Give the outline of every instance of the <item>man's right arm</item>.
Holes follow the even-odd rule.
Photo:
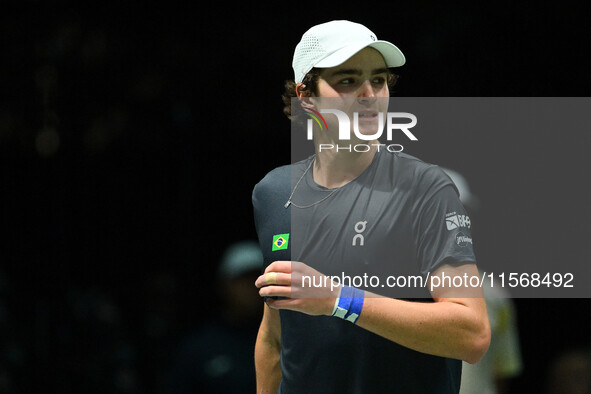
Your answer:
[[[270,309],[265,303],[263,317],[258,333],[255,346],[255,361],[257,388],[257,394],[270,393],[277,393],[281,379],[280,357],[281,339],[281,331],[279,311]]]

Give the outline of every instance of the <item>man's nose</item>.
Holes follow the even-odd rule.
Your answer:
[[[372,104],[376,99],[376,95],[373,87],[370,81],[369,80],[365,80],[359,88],[358,95],[358,101],[361,103]]]

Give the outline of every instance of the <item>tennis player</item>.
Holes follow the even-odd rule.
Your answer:
[[[425,298],[385,296],[376,289],[337,282],[334,278],[340,273],[362,277],[367,272],[393,275],[418,274],[430,284],[442,284],[444,278],[464,278],[478,275],[470,229],[471,225],[452,181],[440,168],[403,153],[381,149],[378,141],[362,141],[372,148],[366,151],[318,149],[319,144],[339,144],[333,121],[327,115],[325,130],[314,129],[315,154],[305,160],[272,170],[253,189],[253,202],[256,228],[267,267],[255,283],[266,303],[255,347],[257,393],[459,393],[462,360],[475,364],[484,354],[490,343],[490,329],[482,291],[476,286],[426,286],[418,290],[428,292]],[[405,64],[405,57],[395,45],[378,39],[365,25],[339,20],[314,26],[305,33],[295,50],[293,59],[294,79],[286,84],[285,102],[296,96],[304,109],[320,111],[332,98],[359,111],[359,132],[369,136],[375,129],[381,102],[387,101],[396,79],[391,69]],[[286,107],[289,117],[298,116]]]

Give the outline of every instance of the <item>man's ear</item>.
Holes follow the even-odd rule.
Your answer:
[[[302,108],[314,108],[313,97],[310,91],[306,89],[306,85],[302,83],[298,83],[296,86],[296,94]]]

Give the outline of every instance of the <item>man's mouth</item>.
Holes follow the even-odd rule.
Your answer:
[[[377,112],[369,111],[362,111],[364,112],[359,112],[358,115],[360,119],[363,118],[373,118],[377,117],[378,113]]]

